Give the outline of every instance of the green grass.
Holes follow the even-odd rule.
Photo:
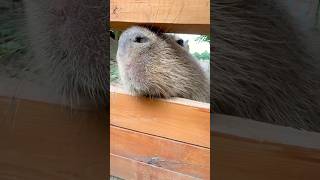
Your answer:
[[[111,65],[110,68],[110,82],[118,82],[119,80],[119,73],[117,65],[115,64],[116,65]]]

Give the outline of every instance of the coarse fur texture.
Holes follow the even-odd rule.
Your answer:
[[[212,60],[211,73],[212,84],[211,87],[211,100],[214,106],[214,112],[238,116],[260,121],[314,131],[320,131],[320,78],[319,57],[310,55],[305,48],[304,44],[306,43],[303,36],[295,26],[294,21],[278,1],[268,0],[217,0],[212,3],[213,31],[213,39],[211,59]]]
[[[107,42],[108,34],[106,30],[106,14],[104,10],[104,2],[96,0],[24,0],[25,10],[25,19],[28,38],[28,42],[31,46],[31,50],[33,62],[32,67],[36,68],[45,73],[55,83],[57,91],[68,98],[68,102],[76,104],[78,99],[84,97],[99,103],[104,102],[108,89],[109,75],[108,60],[106,57]]]
[[[176,37],[144,27],[137,26],[133,26],[124,31],[119,38],[117,56],[117,61],[121,80],[127,89],[134,94],[155,97],[162,97],[166,98],[175,97],[181,97],[205,102],[209,102],[209,80],[205,77],[204,73],[198,63],[193,59],[192,55],[188,53],[187,48],[184,48],[184,43],[179,43],[177,37]]]

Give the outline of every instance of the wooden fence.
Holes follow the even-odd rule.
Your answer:
[[[172,101],[162,100],[151,100],[130,96],[113,88],[111,95],[111,174],[128,179],[198,179],[236,179],[240,180],[255,179],[263,180],[276,179],[288,179],[292,180],[305,179],[320,179],[320,134],[291,128],[268,124],[241,118],[217,114],[211,116],[213,120],[211,132],[209,136],[210,117],[209,105],[178,99]],[[111,0],[110,18],[112,29],[122,30],[132,25],[141,24],[151,24],[163,28],[166,32],[208,34],[210,30],[210,2],[206,0],[179,0],[175,1],[167,0],[158,1],[146,0]],[[209,165],[210,139],[213,146],[213,166],[210,173]]]
[[[126,179],[210,179],[210,115],[209,104],[182,99],[166,100],[153,100],[140,97],[131,96],[119,89],[112,88],[110,96],[110,121],[111,119],[110,130],[111,174],[118,177]],[[210,0],[179,0],[175,1],[167,0],[156,1],[148,0],[111,0],[110,13],[110,17],[111,29],[118,30],[122,30],[133,25],[150,25],[162,28],[165,32],[209,34],[210,30]]]
[[[319,179],[320,175],[319,171],[320,167],[320,133],[310,132],[295,129],[288,127],[279,126],[231,116],[216,114],[213,117],[213,131],[211,134],[211,141],[213,144],[213,157],[214,155],[213,167],[211,170],[213,179],[236,179],[240,180],[257,179],[261,180],[280,179],[300,180],[303,179]]]
[[[110,96],[110,131],[111,173],[112,175],[126,179],[148,179],[152,177],[164,179],[209,179],[210,175],[210,119],[209,104],[197,102],[189,100],[177,98],[173,100],[150,99],[141,97],[130,96],[120,89],[112,88]]]
[[[0,180],[14,179],[21,180],[71,180],[106,179],[107,160],[108,152],[107,145],[108,127],[106,122],[107,116],[106,108],[98,109],[90,104],[81,103],[81,106],[74,107],[72,111],[63,105],[64,98],[56,92],[54,86],[31,80],[12,78],[7,78],[0,74],[0,164]]]

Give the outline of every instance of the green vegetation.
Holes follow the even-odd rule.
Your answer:
[[[201,53],[197,52],[193,53],[192,55],[198,60],[210,60],[210,52],[206,51],[205,51]],[[210,36],[206,35],[201,35],[194,40],[200,43],[202,42],[206,42],[210,43]]]
[[[18,25],[16,20],[19,19],[20,14],[19,11],[15,11],[9,8],[6,8],[2,7],[3,12],[1,12],[0,23],[0,63],[6,58],[13,55],[23,54],[26,51],[23,39],[23,37],[22,33],[18,31]]]
[[[192,55],[198,60],[210,60],[210,53],[207,51],[202,52],[201,54],[198,52],[193,53]]]
[[[210,44],[210,36],[204,35],[200,35],[197,39],[196,37],[196,41],[201,42],[209,42]]]
[[[118,82],[119,78],[119,73],[118,69],[117,64],[110,64],[110,82]]]

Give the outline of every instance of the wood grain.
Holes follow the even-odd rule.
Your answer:
[[[213,179],[225,179],[227,180],[237,178],[238,180],[257,179],[261,180],[280,179],[300,180],[303,179],[319,179],[320,175],[319,171],[320,167],[320,133],[304,131],[287,127],[270,124],[237,117],[216,114],[212,116],[214,120],[211,138],[211,143],[213,147],[212,151],[214,155],[212,173]]]
[[[112,126],[110,128],[110,153],[138,161],[148,163],[148,162],[161,168],[184,174],[209,180],[210,178],[210,149],[187,144],[178,142],[171,140],[129,130]],[[112,165],[116,164],[113,161],[111,164]]]
[[[110,122],[112,125],[150,134],[191,144],[209,148],[210,146],[210,114],[208,109],[201,108],[183,105],[156,100],[151,100],[147,98],[130,96],[128,95],[116,93],[110,93]]]
[[[149,0],[110,0],[110,20],[112,29],[117,29],[121,30],[133,25],[134,24],[151,24],[155,26],[161,27],[167,32],[172,32],[204,34],[210,34],[210,0],[178,0],[174,1],[168,0],[155,1]]]
[[[259,180],[282,179],[298,180],[307,179],[319,179],[320,175],[319,168],[320,170],[320,150],[305,148],[261,141],[233,136],[227,134],[213,133],[212,142],[214,146],[213,152],[214,156],[213,161],[214,166],[212,172],[213,179],[220,179],[231,180],[236,178],[238,180],[259,179]]]
[[[114,174],[113,175],[120,178],[133,180],[134,179],[139,179],[166,180],[200,180],[200,179],[172,171],[167,170],[160,167],[155,166],[134,160],[123,157],[116,155],[112,154],[110,155],[111,163],[111,170]]]

